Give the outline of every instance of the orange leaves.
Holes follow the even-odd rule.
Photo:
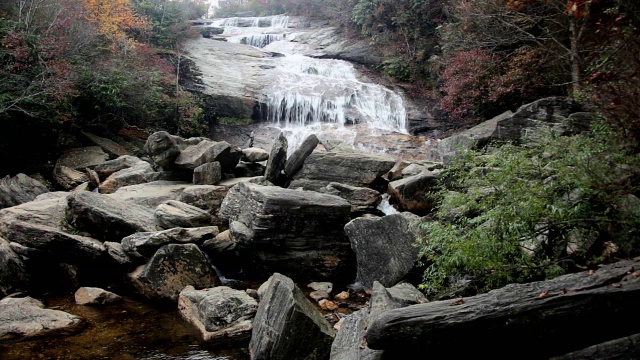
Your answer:
[[[565,8],[563,12],[566,15],[572,16],[576,18],[581,18],[587,16],[589,13],[589,7],[593,0],[566,0]],[[512,8],[516,10],[521,10],[525,6],[540,0],[508,0],[505,6]]]
[[[148,29],[149,25],[144,19],[135,14],[133,7],[129,0],[81,0],[85,8],[85,18],[96,26],[98,32],[109,40],[112,44],[112,46],[117,44],[121,46],[131,47],[135,42],[128,37],[127,33],[133,31],[140,31]]]

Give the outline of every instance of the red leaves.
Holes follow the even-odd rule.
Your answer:
[[[549,292],[547,291],[545,291],[540,294],[539,294],[538,298],[540,299],[544,299],[548,297],[549,296]]]
[[[465,303],[463,298],[461,298],[449,304],[449,306],[456,306],[461,305]]]

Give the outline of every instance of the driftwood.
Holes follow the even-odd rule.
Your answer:
[[[372,349],[390,350],[384,352],[395,356],[419,352],[424,358],[443,358],[458,357],[464,354],[485,355],[495,358],[539,359],[580,350],[592,345],[638,333],[640,328],[637,318],[640,299],[640,261],[622,261],[593,271],[567,275],[548,281],[525,284],[515,284],[483,294],[469,298],[428,303],[385,312],[372,323],[367,332],[368,346]]]

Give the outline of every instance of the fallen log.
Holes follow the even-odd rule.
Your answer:
[[[540,359],[569,353],[592,345],[638,333],[640,329],[640,324],[637,320],[638,304],[640,300],[640,263],[635,261],[623,261],[592,271],[566,275],[551,280],[525,284],[514,284],[483,294],[463,299],[440,301],[416,305],[383,313],[370,326],[367,332],[367,343],[370,349],[386,350],[385,354],[399,355],[420,353],[429,358],[460,356],[465,353],[480,355],[484,354],[496,358]]]

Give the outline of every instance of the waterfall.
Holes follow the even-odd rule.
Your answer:
[[[232,43],[238,43],[252,46],[262,48],[266,46],[275,41],[283,40],[284,35],[280,34],[258,34],[256,35],[239,36],[229,37],[227,40]]]

